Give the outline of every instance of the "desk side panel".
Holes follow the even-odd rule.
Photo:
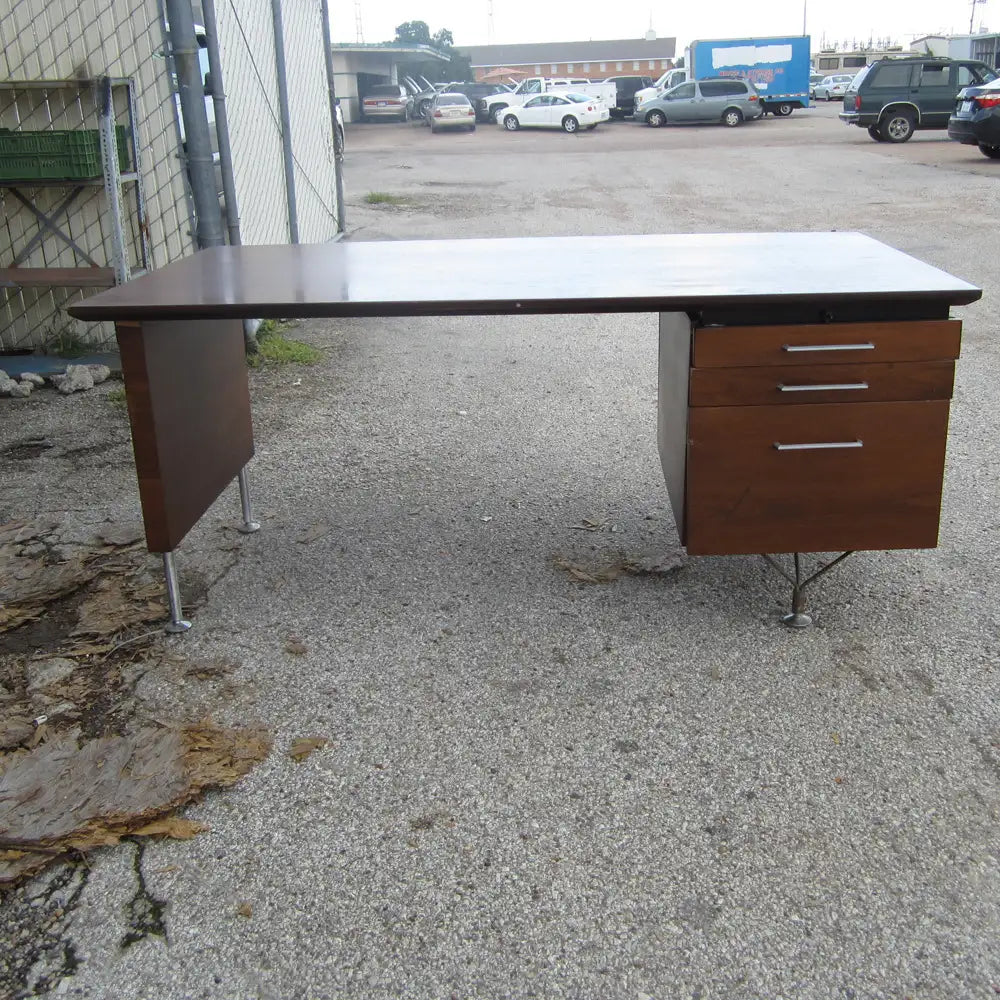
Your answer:
[[[150,552],[166,552],[174,549],[254,454],[248,382],[241,320],[217,321],[148,321],[141,323],[117,323],[117,329],[147,543]]]
[[[658,416],[657,437],[659,454],[678,533],[683,544],[685,537],[686,481],[688,417],[689,372],[692,330],[691,322],[686,313],[661,313],[659,319],[658,381]]]

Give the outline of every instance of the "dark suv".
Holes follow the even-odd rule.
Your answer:
[[[652,78],[647,76],[629,75],[608,77],[603,83],[612,83],[616,85],[617,96],[615,106],[609,109],[611,117],[618,118],[632,116],[634,112],[634,98],[637,91],[654,85]]]
[[[845,93],[840,118],[846,123],[866,128],[873,140],[883,142],[906,142],[915,130],[934,129],[947,129],[949,116],[953,113],[958,92],[965,87],[986,82],[997,76],[987,64],[977,61],[929,57],[880,59],[859,71]]]

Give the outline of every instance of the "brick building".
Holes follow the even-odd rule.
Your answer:
[[[599,81],[615,75],[641,75],[655,78],[674,66],[676,39],[651,37],[652,31],[645,38],[634,39],[471,46],[460,47],[460,52],[469,57],[476,80],[528,76],[575,77]]]

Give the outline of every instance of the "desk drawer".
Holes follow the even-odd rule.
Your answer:
[[[719,554],[935,547],[937,539],[949,406],[947,399],[916,402],[827,403],[810,406],[698,407],[689,411],[684,543],[691,554]]]
[[[908,400],[948,399],[953,395],[954,361],[930,361],[926,362],[833,365],[715,368],[693,369],[690,374],[689,402],[691,406],[776,405],[835,402],[845,403]]]
[[[959,357],[961,324],[959,320],[923,320],[897,323],[857,323],[732,327],[699,327],[694,330],[692,365],[697,368],[778,365],[842,364],[855,361],[865,363],[935,360],[951,360]]]

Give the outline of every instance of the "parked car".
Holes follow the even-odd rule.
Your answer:
[[[367,121],[385,119],[393,119],[407,122],[413,115],[413,98],[403,84],[382,84],[373,86],[367,94],[362,97],[361,106],[361,121]]]
[[[837,100],[842,99],[853,79],[852,74],[838,74],[824,77],[821,82],[815,85],[813,96],[815,100]]]
[[[739,126],[743,121],[757,119],[764,113],[758,93],[750,81],[720,77],[686,82],[671,88],[656,98],[642,103],[634,117],[652,127],[660,127],[666,124],[679,124],[701,122],[717,122],[730,127]]]
[[[615,106],[609,109],[612,118],[620,118],[632,116],[634,112],[636,91],[653,86],[653,79],[647,76],[628,75],[608,77],[604,82],[616,84],[617,98]]]
[[[506,108],[499,121],[507,131],[515,131],[523,127],[561,128],[571,134],[581,128],[594,129],[600,122],[609,120],[609,110],[603,102],[587,95],[573,92],[541,94],[530,99],[524,105]]]
[[[984,85],[968,87],[959,92],[955,109],[948,122],[948,134],[951,139],[967,144],[977,145],[982,154],[992,159],[1000,159],[1000,78]]]
[[[412,106],[411,113],[413,117],[424,118],[430,103],[439,91],[429,80],[422,76],[415,77],[407,75],[403,77],[401,82],[407,89],[412,99]]]
[[[432,133],[447,129],[459,129],[475,131],[476,125],[475,109],[467,96],[460,93],[443,92],[437,95],[432,101],[425,116]]]
[[[959,91],[966,87],[987,83],[997,77],[997,73],[982,61],[927,57],[889,58],[876,61],[859,71],[845,93],[843,110],[838,117],[846,123],[865,128],[873,140],[898,143],[908,141],[916,130],[947,128]]]
[[[821,73],[813,72],[810,74],[809,87],[809,93],[810,99],[815,99],[815,86],[825,79],[825,74]]]
[[[448,87],[448,91],[452,93],[461,93],[468,97],[476,112],[476,118],[478,122],[490,122],[483,99],[499,94],[510,92],[511,88],[505,84],[472,82],[461,82]]]

